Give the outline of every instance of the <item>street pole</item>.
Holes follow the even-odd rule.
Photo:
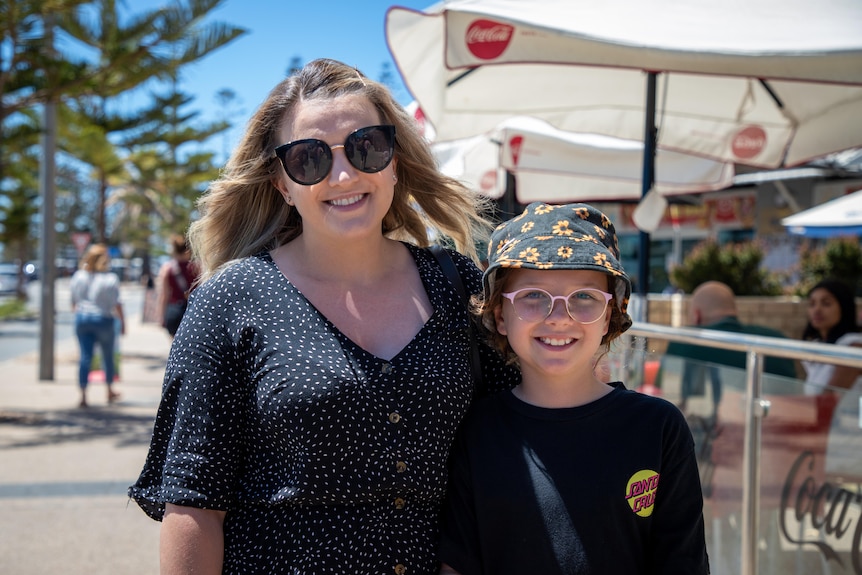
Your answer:
[[[40,312],[40,341],[39,380],[44,381],[54,380],[55,307],[55,281],[56,271],[55,264],[56,240],[55,221],[56,217],[55,200],[56,105],[55,95],[51,94],[44,105],[43,117],[44,123],[42,139],[43,155],[40,167],[40,180],[42,203],[40,258],[41,297]],[[45,16],[44,26],[49,54],[53,57],[53,17],[50,13]]]

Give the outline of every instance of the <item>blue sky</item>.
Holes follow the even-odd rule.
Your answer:
[[[284,76],[292,58],[298,57],[305,62],[321,57],[333,58],[355,66],[371,78],[379,79],[385,62],[389,62],[396,84],[393,93],[403,105],[412,99],[402,83],[387,47],[384,30],[385,15],[388,8],[396,5],[422,10],[434,4],[434,0],[226,0],[208,19],[247,28],[247,33],[184,71],[181,88],[196,97],[189,109],[201,110],[205,118],[214,120],[219,118],[223,112],[214,95],[224,87],[233,90],[237,96],[231,121],[237,126],[229,133],[230,146],[238,139],[248,118],[269,92]],[[138,0],[127,3],[128,10],[137,11],[166,5],[168,0]]]

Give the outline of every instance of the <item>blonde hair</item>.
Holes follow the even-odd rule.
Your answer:
[[[97,243],[99,244],[92,244],[85,252],[80,261],[80,267],[85,270],[91,272],[104,272],[110,270],[110,258],[106,244]]]
[[[276,86],[251,118],[244,135],[221,175],[197,202],[201,217],[190,226],[189,239],[195,258],[200,261],[204,279],[232,260],[277,247],[297,237],[302,231],[302,221],[298,212],[286,203],[273,184],[275,165],[274,148],[283,143],[275,140],[283,121],[302,101],[360,95],[368,99],[381,117],[381,123],[396,126],[395,169],[397,180],[392,204],[383,221],[382,230],[387,237],[411,242],[423,247],[429,245],[428,228],[450,239],[457,250],[479,262],[475,244],[487,240],[490,225],[484,214],[490,213],[488,200],[471,191],[459,182],[440,173],[435,160],[415,121],[394,99],[386,87],[366,77],[354,68],[333,60],[319,59],[311,62]]]

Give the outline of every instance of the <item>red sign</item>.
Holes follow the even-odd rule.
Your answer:
[[[426,118],[424,113],[421,108],[417,106],[414,112],[414,118],[420,128],[421,132],[424,136],[426,127]]]
[[[72,241],[75,246],[79,256],[82,256],[84,252],[89,244],[91,239],[91,234],[88,232],[72,232],[71,237]]]
[[[496,170],[488,170],[482,177],[480,183],[480,190],[483,192],[487,192],[492,191],[496,188],[497,180],[497,175]]]
[[[505,51],[511,40],[514,27],[509,25],[484,19],[479,19],[470,24],[467,31],[465,41],[470,52],[479,59],[490,60],[497,58]]]
[[[521,147],[523,143],[523,136],[517,135],[509,139],[509,143],[512,159],[513,164],[516,169],[518,165]]]
[[[751,159],[758,155],[765,148],[767,135],[764,130],[758,126],[749,126],[739,131],[733,139],[731,145],[732,152],[737,158],[744,159]]]

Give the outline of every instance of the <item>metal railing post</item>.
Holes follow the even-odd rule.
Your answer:
[[[747,356],[745,416],[746,414],[743,454],[743,486],[741,527],[742,549],[741,575],[756,575],[758,564],[758,545],[760,510],[760,470],[762,431],[762,420],[768,412],[769,402],[762,398],[763,357],[755,351],[748,351]]]

